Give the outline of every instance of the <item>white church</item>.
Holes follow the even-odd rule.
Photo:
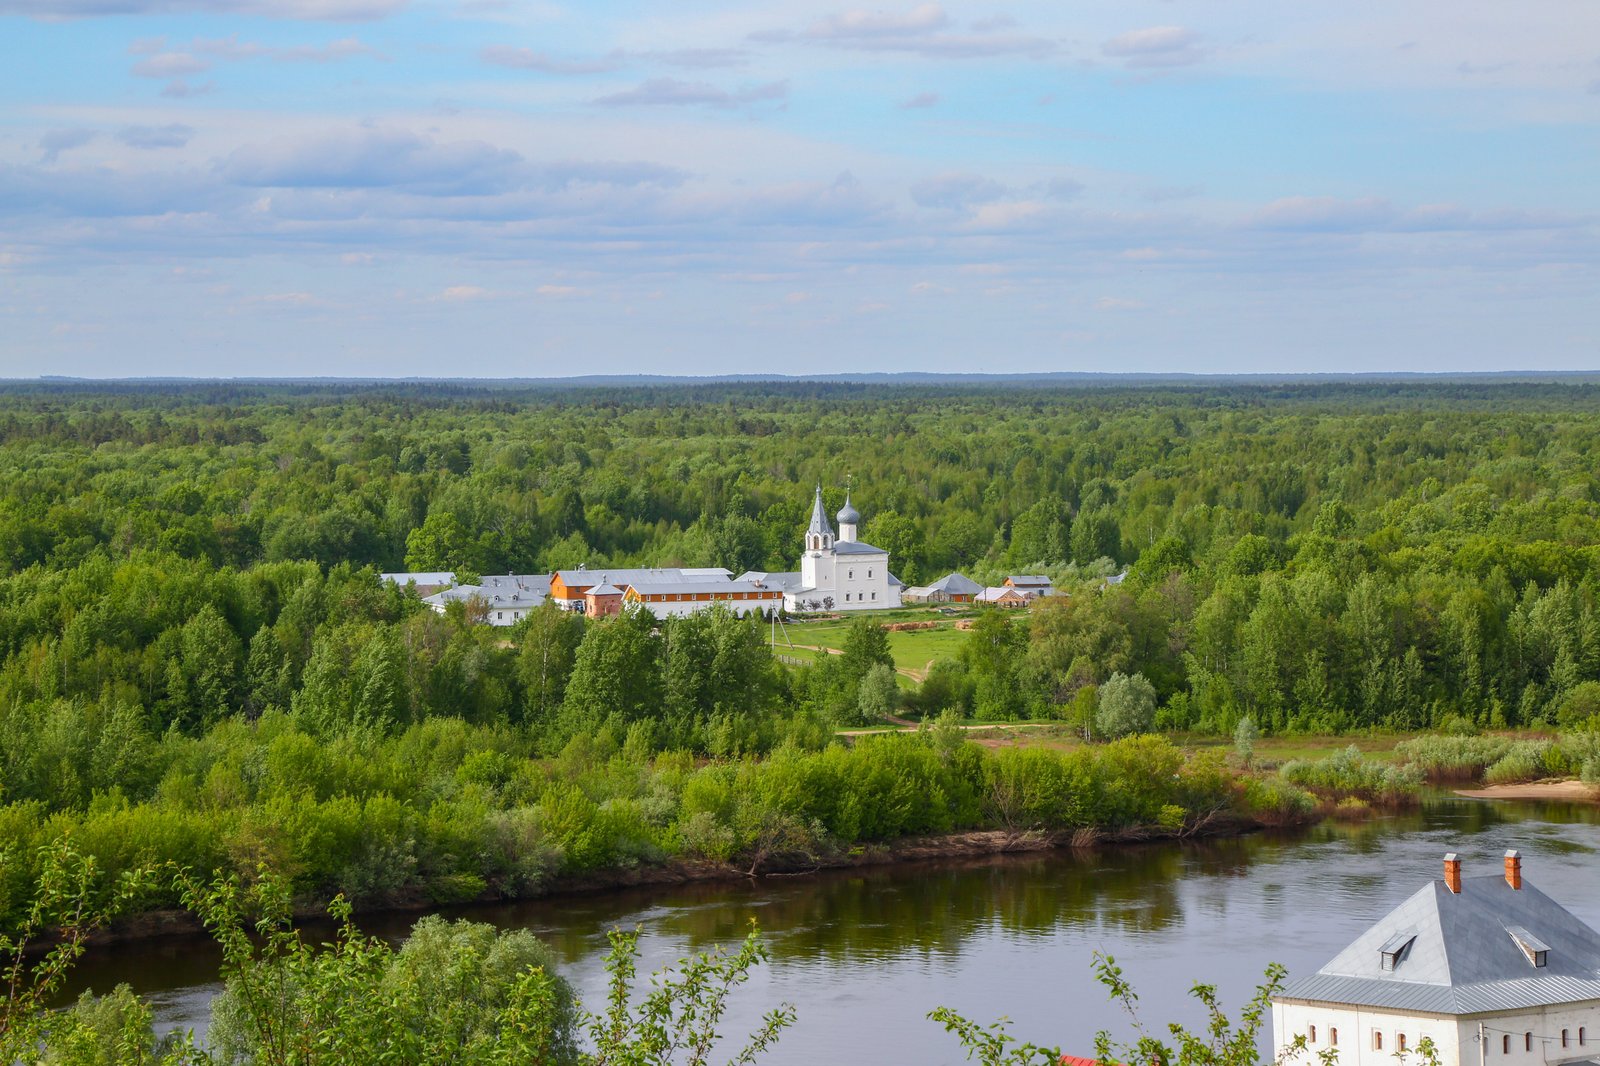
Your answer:
[[[845,505],[835,516],[840,528],[836,536],[826,517],[820,484],[816,491],[810,523],[806,531],[800,571],[780,573],[750,571],[738,579],[782,590],[786,612],[845,611],[899,608],[902,604],[902,583],[889,572],[889,552],[856,539],[861,518],[847,494]]]

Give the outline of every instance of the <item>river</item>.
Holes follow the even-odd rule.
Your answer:
[[[1315,970],[1379,916],[1439,874],[1444,852],[1461,852],[1465,876],[1499,873],[1505,848],[1522,850],[1526,878],[1592,925],[1600,926],[1600,894],[1595,891],[1600,808],[1584,805],[1466,800],[1441,792],[1415,812],[1353,824],[1327,823],[1305,831],[1190,843],[1166,843],[825,873],[811,876],[621,892],[452,912],[506,927],[527,927],[551,944],[584,997],[599,1005],[607,929],[641,927],[644,971],[716,944],[733,945],[755,919],[766,936],[772,962],[736,993],[727,1031],[746,1032],[780,1000],[794,1004],[800,1016],[765,1064],[954,1064],[965,1061],[955,1041],[924,1016],[936,1006],[948,1005],[984,1023],[1006,1015],[1020,1037],[1090,1056],[1097,1029],[1128,1035],[1128,1024],[1090,973],[1095,950],[1111,953],[1134,984],[1145,1019],[1159,1032],[1170,1018],[1197,1024],[1202,1016],[1187,991],[1198,979],[1217,984],[1232,1014],[1275,960],[1297,975]],[[77,986],[104,991],[121,980],[151,998],[162,1026],[205,1026],[207,1000],[216,990],[217,956],[203,940],[172,939],[97,950],[76,973]],[[411,918],[363,921],[369,932],[401,936]]]

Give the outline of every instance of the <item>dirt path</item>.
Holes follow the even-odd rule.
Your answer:
[[[1537,800],[1563,800],[1579,802],[1600,802],[1596,789],[1578,780],[1560,780],[1486,786],[1478,789],[1456,790],[1456,794],[1468,798],[1514,800],[1524,799]]]
[[[886,727],[878,727],[836,731],[836,736],[858,736],[904,732],[915,732],[921,725],[901,719],[891,719],[898,724],[894,728]],[[995,723],[964,724],[958,727],[966,731],[987,731],[991,730],[1012,731],[1052,728],[1049,723],[1020,723],[999,722]]]

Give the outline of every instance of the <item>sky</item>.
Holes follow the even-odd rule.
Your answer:
[[[1137,0],[1003,3],[699,0],[565,3],[516,0],[0,0],[0,376],[544,376],[588,374],[1129,371],[1237,373],[1600,369],[1600,5],[1591,0]]]

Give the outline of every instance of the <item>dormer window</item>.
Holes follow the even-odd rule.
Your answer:
[[[1528,932],[1525,928],[1518,926],[1508,926],[1507,931],[1533,967],[1544,968],[1547,963],[1548,946]]]
[[[1380,965],[1382,970],[1392,972],[1405,958],[1416,937],[1415,933],[1408,932],[1392,935],[1380,948]]]

